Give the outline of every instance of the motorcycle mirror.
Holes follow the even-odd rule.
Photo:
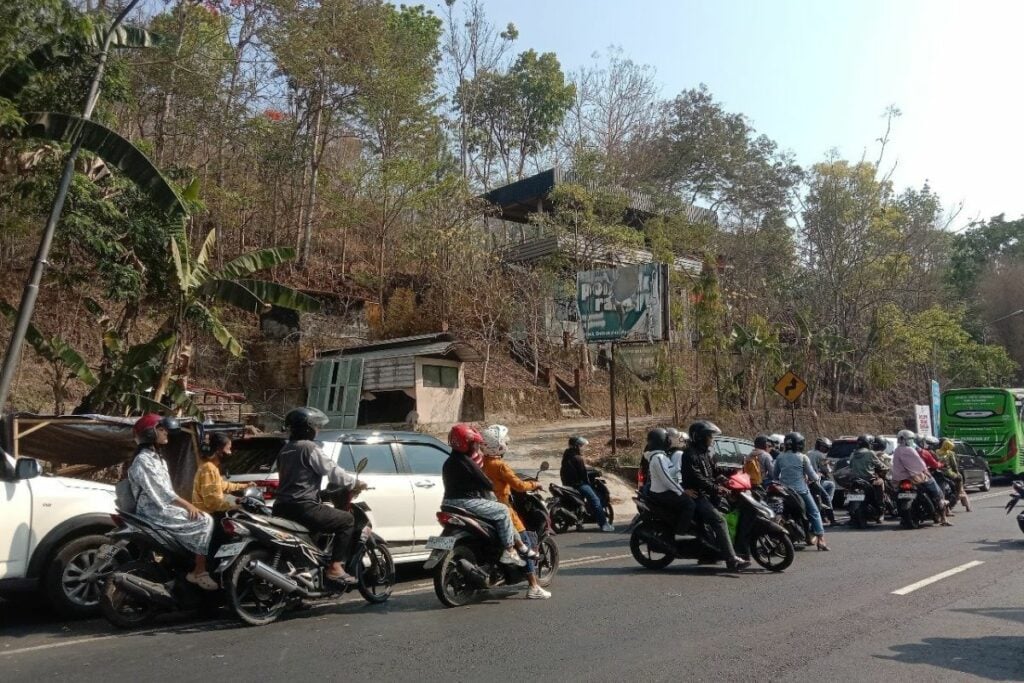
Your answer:
[[[543,461],[540,465],[540,471],[545,471],[549,469],[550,469],[550,465],[548,461]]]
[[[362,457],[358,462],[355,469],[358,474],[364,471],[368,463],[368,459],[366,457]]]
[[[259,488],[254,486],[250,486],[243,490],[242,496],[248,498],[253,498],[262,499],[262,494]]]

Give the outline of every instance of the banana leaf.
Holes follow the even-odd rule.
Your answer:
[[[218,302],[231,305],[255,314],[259,314],[270,305],[274,305],[303,312],[315,312],[320,310],[320,302],[316,299],[283,285],[262,281],[246,279],[233,280],[215,279],[205,282],[200,289],[203,293],[212,297]]]
[[[278,247],[258,250],[241,255],[224,265],[217,274],[217,277],[226,279],[239,278],[263,270],[268,269],[289,261],[295,258],[295,249],[290,247]]]

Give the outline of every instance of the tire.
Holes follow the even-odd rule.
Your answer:
[[[643,567],[656,570],[665,568],[675,560],[674,556],[660,551],[650,545],[646,539],[640,533],[645,530],[656,535],[664,541],[670,543],[674,542],[674,536],[666,526],[657,524],[646,524],[640,523],[633,531],[630,537],[630,550],[635,560]]]
[[[555,504],[550,511],[552,527],[557,534],[562,534],[569,533],[567,532],[576,525],[569,519],[567,514],[561,506]]]
[[[464,559],[476,565],[476,556],[472,549],[463,543],[458,543],[434,571],[434,584],[435,592],[441,603],[447,607],[457,607],[466,605],[477,598],[479,591],[469,585],[457,563],[458,559]]]
[[[82,617],[95,615],[99,610],[99,601],[104,589],[105,581],[109,571],[99,575],[91,575],[89,571],[95,559],[99,547],[109,542],[105,535],[91,534],[72,539],[61,546],[50,563],[44,577],[43,588],[47,599],[60,614],[70,617]]]
[[[604,511],[607,518],[609,524],[614,524],[614,510],[610,503],[604,507]]]
[[[539,585],[546,588],[551,584],[559,568],[559,549],[554,539],[550,536],[546,536],[539,542],[538,549],[540,556],[535,562],[536,566],[536,574]]]
[[[288,596],[280,589],[253,576],[246,567],[250,561],[259,560],[269,564],[273,557],[269,549],[255,548],[246,551],[236,560],[227,577],[225,587],[228,604],[234,613],[247,625],[260,626],[272,623],[284,612],[288,605]]]
[[[359,582],[357,586],[360,594],[366,601],[372,604],[381,604],[389,599],[393,591],[395,583],[395,566],[391,555],[387,547],[382,545],[375,545],[371,547],[366,547],[355,557],[356,576]],[[368,569],[363,562],[363,558],[369,556],[371,565]]]
[[[990,472],[986,469],[983,475],[983,479],[982,483],[978,489],[982,492],[988,492],[991,488],[991,477]]]
[[[900,524],[903,529],[915,529],[920,527],[920,524],[916,522],[916,516],[913,512],[913,505],[912,505],[905,508],[901,507],[900,512]]]
[[[159,611],[156,606],[141,600],[109,581],[105,585],[99,603],[100,612],[110,623],[119,628],[126,629],[138,628],[147,624],[155,618]],[[134,575],[153,582],[164,583],[169,578],[163,568],[149,560],[134,560],[119,567],[117,571]]]
[[[866,513],[864,504],[862,503],[857,505],[850,513],[850,517],[851,525],[858,529],[864,530],[868,528]]]
[[[795,547],[787,534],[772,530],[761,532],[753,532],[750,542],[751,550],[751,556],[758,565],[773,572],[781,572],[788,568],[792,563],[795,557]]]

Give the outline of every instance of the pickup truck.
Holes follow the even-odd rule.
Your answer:
[[[31,458],[14,458],[0,450],[0,484],[3,488],[3,513],[0,517],[0,595],[14,599],[40,591],[60,613],[69,616],[84,616],[96,612],[104,578],[91,571],[97,549],[106,541],[104,534],[115,527],[110,516],[115,512],[114,487],[97,482],[54,476],[44,476],[41,462]]]

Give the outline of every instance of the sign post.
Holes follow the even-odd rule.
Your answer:
[[[931,406],[932,416],[933,436],[940,437],[941,419],[941,395],[939,382],[935,380],[931,380]]]
[[[807,383],[791,371],[789,371],[775,384],[774,391],[784,398],[790,404],[792,430],[796,432],[795,409],[795,404],[807,388]]]
[[[917,431],[919,434],[935,436],[930,414],[930,406],[926,405],[915,405]]]
[[[616,401],[615,350],[615,343],[610,343],[609,348],[610,407],[611,431],[611,452],[612,456],[617,456],[616,416]]]

